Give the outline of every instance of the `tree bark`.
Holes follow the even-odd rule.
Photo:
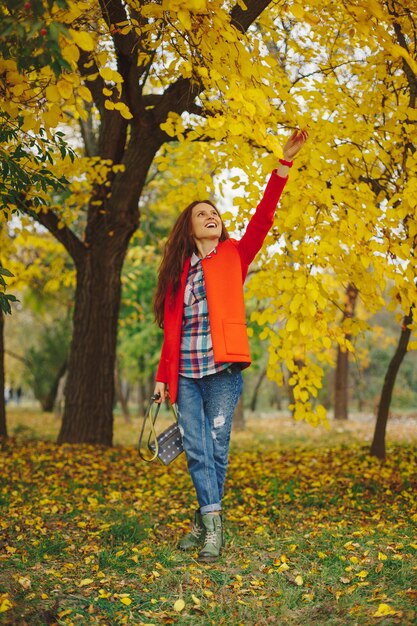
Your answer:
[[[261,372],[254,388],[250,405],[251,411],[255,411],[257,403],[259,391],[263,381],[265,379],[267,370],[265,367]]]
[[[246,426],[244,410],[243,397],[243,393],[242,393],[236,406],[235,411],[233,417],[233,430],[237,432],[243,431]]]
[[[118,319],[121,287],[121,270],[129,239],[129,236],[115,238],[115,234],[97,246],[93,246],[77,268],[77,283],[74,316],[74,327],[69,360],[65,407],[58,443],[69,442],[95,443],[112,446],[113,426],[114,374]]]
[[[52,383],[51,387],[48,394],[43,398],[39,398],[40,403],[41,401],[42,410],[46,412],[53,412],[55,404],[58,391],[59,384],[62,377],[65,373],[67,368],[67,361],[61,367]]]
[[[409,326],[412,322],[413,313],[411,309],[409,314],[403,318],[402,328],[398,344],[395,352],[389,364],[385,377],[379,404],[373,439],[370,451],[370,454],[380,459],[385,459],[386,453],[386,446],[385,442],[386,434],[386,428],[388,420],[391,401],[397,375],[407,350],[408,343],[410,338],[411,330]]]
[[[7,430],[6,416],[5,397],[5,383],[4,360],[4,315],[2,310],[0,308],[0,437],[7,438],[8,435]]]
[[[124,418],[126,423],[131,423],[131,418],[127,398],[123,391],[122,384],[120,378],[120,374],[119,365],[116,359],[115,374],[115,385],[116,397],[121,407]]]
[[[341,349],[340,344],[338,348],[337,362],[335,374],[334,399],[334,418],[337,420],[348,420],[348,400],[349,378],[349,351]],[[346,290],[346,298],[343,316],[343,321],[348,318],[353,318],[358,294],[358,290],[353,284],[349,284]],[[351,335],[347,333],[346,339],[350,341]]]

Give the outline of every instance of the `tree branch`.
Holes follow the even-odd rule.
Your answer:
[[[179,114],[187,111],[191,112],[190,109],[195,106],[195,100],[204,89],[203,85],[189,79],[180,78],[166,89],[159,104],[155,106],[155,111],[158,122],[164,122],[170,110]],[[259,16],[266,7],[271,4],[271,0],[246,0],[246,11],[237,5],[231,10],[231,24],[242,33],[245,33],[250,26]]]
[[[29,213],[34,218],[48,230],[66,249],[74,261],[76,265],[81,262],[86,252],[86,250],[82,243],[68,226],[59,227],[60,222],[56,214],[50,211],[36,213],[33,211],[25,209],[25,212]]]
[[[78,68],[82,77],[86,78],[92,74],[96,74],[96,78],[92,81],[88,80],[87,85],[92,94],[93,99],[101,115],[105,112],[104,105],[104,96],[102,91],[105,86],[105,82],[99,74],[99,70],[94,60],[90,58],[89,54],[82,50],[78,62]]]
[[[234,27],[242,33],[245,33],[252,24],[259,16],[268,5],[272,4],[271,0],[246,0],[246,11],[238,4],[231,10],[231,22]]]

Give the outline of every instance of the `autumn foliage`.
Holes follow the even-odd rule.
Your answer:
[[[78,269],[72,350],[69,362],[68,395],[60,441],[112,442],[113,377],[120,292],[120,274],[129,241],[140,224],[141,211],[151,194],[155,172],[165,173],[163,205],[175,214],[193,198],[234,188],[233,205],[224,218],[239,232],[258,200],[267,176],[281,154],[281,140],[290,127],[310,127],[310,146],[296,162],[273,229],[247,291],[260,303],[252,317],[269,353],[268,376],[280,384],[288,381],[293,390],[295,418],[315,424],[326,421],[326,410],[317,400],[326,367],[334,367],[337,348],[354,354],[356,338],[369,327],[364,315],[344,317],[346,288],[351,284],[358,291],[359,309],[370,315],[386,305],[400,319],[410,319],[411,349],[416,348],[413,309],[415,305],[416,184],[417,60],[414,1],[358,0],[351,2],[276,2],[249,0],[246,4],[208,0],[137,3],[137,1],[20,3],[16,16],[32,47],[34,64],[27,68],[3,49],[0,63],[5,80],[0,102],[8,121],[17,124],[20,139],[37,136],[40,146],[57,156],[48,171],[70,183],[64,196],[51,195],[35,178],[25,191],[24,202],[8,203],[8,210],[38,210],[37,218],[66,248]],[[60,154],[59,128],[74,129],[77,124],[83,144],[73,165],[68,154]],[[44,62],[42,41],[49,42],[54,58],[63,58],[57,65]],[[31,163],[35,173],[45,166],[42,160]],[[240,169],[229,180],[225,173],[232,167]],[[87,306],[86,293],[98,294]],[[16,139],[7,146],[9,156]],[[91,390],[98,391],[90,403]]]

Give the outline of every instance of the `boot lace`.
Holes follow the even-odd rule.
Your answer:
[[[202,532],[203,532],[203,528],[200,527],[194,524],[193,525],[191,529],[190,534],[194,536],[195,538],[199,539]]]
[[[213,531],[208,531],[206,532],[205,545],[210,544],[210,543],[215,545],[217,536],[216,530],[211,530]]]

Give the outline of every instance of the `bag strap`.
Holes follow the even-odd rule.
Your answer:
[[[156,402],[160,397],[161,394],[157,393],[152,395],[143,420],[141,431],[138,444],[138,451],[141,459],[147,462],[152,462],[158,457],[159,451],[159,443],[155,428],[155,425],[161,404]],[[148,449],[150,449],[150,444],[153,439],[154,451],[151,457],[147,458],[142,451],[142,446],[146,424],[149,420],[150,430],[148,441]],[[169,403],[176,422],[178,422],[177,412],[175,407],[170,401]]]
[[[154,394],[151,398],[143,419],[142,427],[138,444],[138,451],[142,460],[146,462],[152,462],[158,457],[159,447],[155,427],[155,423],[159,412],[160,404],[155,401],[161,396],[158,394]],[[149,448],[149,443],[153,437],[155,448],[154,452],[151,458],[147,458],[142,451],[142,446],[146,423],[149,420],[150,428],[150,432],[148,440],[148,450]]]

